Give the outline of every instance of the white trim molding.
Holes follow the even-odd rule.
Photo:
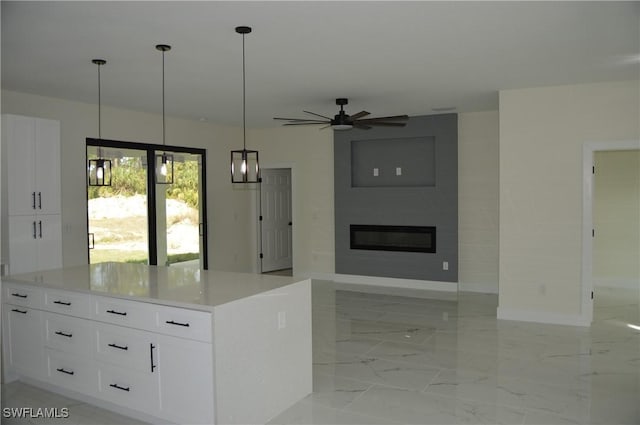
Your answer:
[[[497,311],[497,318],[500,320],[505,320],[529,322],[544,323],[548,324],[565,325],[588,327],[591,325],[591,317],[587,317],[582,315],[569,315],[543,311],[520,310],[502,307],[498,306]]]
[[[320,280],[326,280],[343,283],[394,288],[411,289],[450,292],[458,292],[458,282],[453,282],[433,281],[382,277],[344,274],[326,273],[319,273],[311,272],[302,274],[303,277]]]
[[[489,294],[499,294],[499,287],[498,282],[492,283],[487,283],[465,282],[459,282],[458,287],[459,291],[464,292],[480,293]]]
[[[581,298],[581,316],[590,323],[593,317],[593,300],[591,295],[594,289],[593,266],[593,242],[592,238],[593,224],[593,178],[594,152],[599,151],[636,150],[640,149],[640,140],[625,140],[627,141],[591,142],[585,142],[583,146],[583,189],[582,232],[582,271],[581,281],[582,285]]]

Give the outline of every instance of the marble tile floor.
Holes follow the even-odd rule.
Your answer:
[[[496,320],[497,295],[461,293],[454,299],[434,299],[360,292],[347,285],[314,280],[313,289],[314,392],[272,420],[271,424],[516,424],[539,425],[584,424],[640,424],[640,331],[627,325],[640,326],[640,290],[598,289],[596,293],[593,325],[587,328]],[[130,419],[19,383],[13,383],[2,387],[3,406],[69,406],[70,418],[55,423],[119,424],[137,423]],[[45,423],[36,421],[3,421],[2,423]]]

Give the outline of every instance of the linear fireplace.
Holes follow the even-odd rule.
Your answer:
[[[413,252],[436,253],[436,227],[432,226],[404,226],[382,225],[350,225],[350,249]]]

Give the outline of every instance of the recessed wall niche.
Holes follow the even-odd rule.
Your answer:
[[[355,140],[351,140],[351,187],[431,187],[435,185],[435,138],[431,136],[417,137]]]

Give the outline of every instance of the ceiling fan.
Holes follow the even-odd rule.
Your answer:
[[[320,125],[325,124],[324,128],[330,127],[335,130],[348,130],[352,128],[366,129],[370,129],[374,126],[401,127],[406,126],[405,122],[398,121],[405,121],[409,119],[408,115],[402,115],[372,118],[363,118],[371,114],[365,110],[349,116],[344,110],[344,105],[348,104],[348,98],[336,98],[336,105],[340,106],[340,112],[332,118],[309,111],[302,111],[306,113],[324,119],[284,118],[273,118],[276,120],[284,120],[289,122],[284,124],[285,126],[302,125]]]

